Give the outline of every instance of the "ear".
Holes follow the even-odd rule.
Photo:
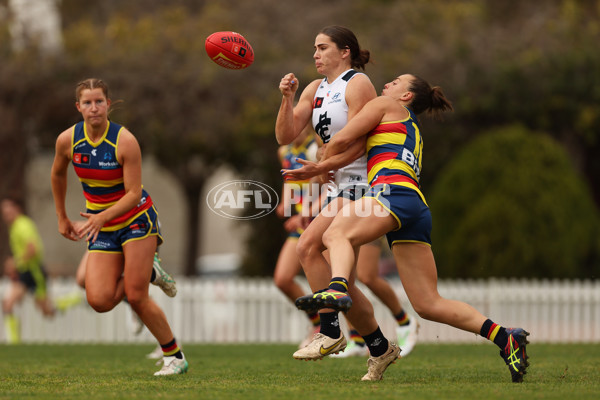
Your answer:
[[[409,102],[413,100],[414,96],[414,93],[412,92],[406,91],[408,92],[404,92],[401,97],[401,100]]]
[[[111,103],[111,99],[107,99],[107,107],[110,107]]]
[[[81,112],[80,103],[78,102],[75,103],[76,109],[80,112]]]

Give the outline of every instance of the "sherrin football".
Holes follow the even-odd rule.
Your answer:
[[[241,34],[234,32],[216,32],[207,37],[205,44],[205,48],[208,55],[215,63],[222,67],[235,70],[249,67],[254,62],[254,52],[250,44]]]

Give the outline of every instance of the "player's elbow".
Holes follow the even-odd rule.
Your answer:
[[[127,191],[127,195],[128,195],[133,206],[139,204],[142,198],[142,190],[141,186],[138,188],[132,188],[128,190]]]
[[[294,139],[290,136],[292,135],[286,135],[283,133],[277,132],[276,130],[276,139],[278,144],[281,145],[286,145],[290,144],[293,140]]]

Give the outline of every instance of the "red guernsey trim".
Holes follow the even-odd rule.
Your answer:
[[[370,132],[369,135],[370,136],[382,133],[393,133],[406,134],[407,130],[405,125],[401,123],[391,123],[387,124],[381,124],[379,125]]]
[[[376,165],[381,162],[394,159],[398,156],[398,152],[384,152],[379,154],[378,154],[369,158],[368,160],[367,171],[369,171]]]
[[[123,177],[123,172],[121,167],[113,169],[101,169],[85,168],[74,166],[75,171],[78,177],[82,179],[105,180],[115,180]]]
[[[150,197],[147,197],[147,200],[142,206],[133,208],[133,209],[126,213],[110,221],[103,226],[108,227],[120,224],[126,222],[130,218],[141,212],[146,210],[152,207],[153,203]]]
[[[418,188],[418,183],[413,179],[409,177],[403,175],[399,175],[397,174],[395,175],[380,176],[370,185],[373,186],[380,184],[386,183],[388,184],[401,183],[399,182],[409,183],[413,185]]]
[[[126,194],[124,189],[115,192],[102,195],[94,195],[84,191],[84,196],[88,201],[92,203],[99,204],[114,202],[118,200]]]

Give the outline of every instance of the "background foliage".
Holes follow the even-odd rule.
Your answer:
[[[459,152],[439,176],[429,202],[434,219],[433,240],[435,253],[444,276],[467,278],[494,276],[499,277],[519,276],[523,273],[533,277],[563,276],[571,278],[593,275],[591,265],[597,265],[599,260],[598,246],[599,228],[597,211],[584,181],[577,175],[564,149],[546,135],[531,132],[519,126],[507,126],[484,134],[471,142]]]
[[[512,235],[508,235],[504,224],[487,221],[486,230],[496,236],[479,236],[488,217],[503,218],[493,199],[478,208],[473,206],[473,193],[455,193],[457,213],[472,224],[461,231],[486,244],[485,251],[469,250],[458,239],[441,211],[433,209],[439,256],[441,276],[464,264],[512,262],[523,266],[513,273],[522,276],[593,277],[599,266],[593,255],[599,244],[574,243],[576,256],[546,257],[543,262],[523,245],[541,242],[541,236],[556,236],[544,246],[565,247],[591,230],[574,221],[592,221],[600,200],[600,138],[600,88],[595,82],[600,66],[600,1],[551,0],[539,2],[476,0],[389,1],[385,0],[278,1],[274,0],[239,1],[147,0],[87,2],[64,0],[60,2],[64,47],[62,54],[43,55],[33,46],[18,52],[10,47],[9,12],[0,21],[0,171],[0,197],[10,192],[24,197],[23,166],[40,151],[51,151],[57,134],[80,118],[73,107],[75,82],[90,76],[100,76],[111,85],[113,99],[123,99],[111,117],[129,127],[137,135],[145,154],[153,153],[184,190],[189,216],[186,272],[193,273],[201,217],[197,205],[204,182],[221,165],[230,165],[244,177],[257,179],[275,187],[280,186],[273,126],[280,99],[277,84],[285,73],[295,71],[302,87],[317,77],[311,58],[314,36],[325,25],[338,24],[350,27],[373,58],[366,70],[377,88],[402,72],[413,72],[444,88],[457,110],[443,122],[422,121],[426,144],[422,187],[428,197],[446,169],[458,169],[462,160],[472,166],[468,173],[472,181],[484,180],[469,157],[456,157],[469,142],[498,128],[518,123],[524,135],[531,136],[530,151],[519,160],[535,165],[556,155],[573,183],[570,198],[583,204],[568,211],[563,207],[541,207],[534,212],[516,211],[508,214],[514,219]],[[218,29],[241,31],[254,46],[256,63],[245,71],[230,71],[216,67],[204,54],[204,38]],[[251,226],[246,274],[270,274],[283,238],[280,222],[272,215]],[[517,176],[527,190],[520,194],[522,204],[553,200],[553,185],[540,186],[529,180],[542,178],[545,174],[521,175]],[[0,232],[0,256],[7,253],[4,226]],[[547,138],[551,137],[566,153],[553,150]],[[455,252],[444,251],[443,244],[454,245]],[[485,268],[485,274],[497,274],[497,268]],[[546,156],[536,154],[540,148],[550,151]]]

